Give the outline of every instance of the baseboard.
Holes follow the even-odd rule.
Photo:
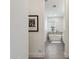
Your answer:
[[[29,53],[29,57],[39,57],[43,58],[45,55],[44,53]],[[69,56],[67,55],[63,56],[67,59],[69,59]]]
[[[64,58],[69,59],[69,56],[67,55],[64,56],[66,57]]]
[[[29,57],[44,57],[44,53],[29,53]]]

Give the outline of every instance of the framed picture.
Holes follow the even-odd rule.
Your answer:
[[[28,17],[29,25],[29,32],[38,32],[39,28],[38,30],[38,15],[28,15],[29,19]]]

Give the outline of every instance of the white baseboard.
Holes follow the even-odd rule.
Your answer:
[[[29,57],[44,57],[46,55],[43,53],[29,53]],[[65,58],[69,58],[69,56],[67,55],[65,55]]]
[[[64,56],[65,58],[69,58],[69,55],[65,54]]]
[[[44,57],[44,53],[29,53],[29,57]]]

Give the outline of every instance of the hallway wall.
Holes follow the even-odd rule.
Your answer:
[[[43,2],[44,3],[43,1],[45,0],[29,0],[29,15],[38,15],[39,21],[38,19],[39,23],[39,31],[37,32],[29,32],[29,47],[30,57],[43,57],[44,55],[44,42],[45,44],[44,37],[45,39],[44,34],[44,19],[43,12],[44,8],[43,10],[44,6]]]
[[[10,10],[11,14],[10,18],[11,16],[10,20],[11,18],[10,23],[10,59],[28,59],[28,31],[27,27],[28,25],[27,20],[27,16],[26,18],[27,14],[28,8],[27,10],[28,4],[27,6],[28,0],[11,0],[11,10],[11,12]],[[5,57],[5,56],[4,55],[4,57]]]

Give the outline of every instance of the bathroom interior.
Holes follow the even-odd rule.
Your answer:
[[[69,23],[68,14],[68,0],[29,0],[28,6],[29,6],[28,8],[29,12],[28,10],[29,17],[28,15],[29,20],[28,18],[29,24],[29,28],[28,32],[29,36],[28,34],[29,38],[29,59],[69,59],[69,29],[68,31],[69,27],[69,25],[68,21]]]

